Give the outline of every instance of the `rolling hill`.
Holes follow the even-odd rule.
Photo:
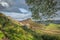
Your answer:
[[[27,22],[28,21],[19,22],[15,20],[14,20],[11,18],[6,16],[2,13],[0,13],[0,40],[60,40],[60,34],[56,35],[57,34],[51,34],[52,31],[47,31],[48,28],[50,28],[50,26],[47,26],[47,28],[44,27],[46,29],[41,29],[41,27],[43,27],[42,25],[35,23],[30,20]],[[26,25],[26,22],[28,24],[29,22],[30,26]],[[51,33],[46,33],[49,32]],[[28,28],[29,26],[30,28]],[[25,23],[24,24],[24,22],[25,22]],[[21,23],[22,23],[22,24],[21,25]],[[25,25],[22,25],[23,24]],[[31,28],[31,27],[32,27],[33,28]],[[37,27],[38,27],[38,28],[37,29]],[[39,29],[39,30],[38,31],[38,29]],[[46,31],[45,32],[45,30],[46,30]],[[53,30],[53,32],[54,32],[54,31]]]

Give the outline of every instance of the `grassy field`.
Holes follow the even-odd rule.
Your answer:
[[[19,22],[15,20],[12,20],[11,18],[4,16],[6,15],[0,14],[0,40],[4,40],[4,38],[8,38],[10,40],[60,40],[60,24],[52,24],[52,23],[47,26],[45,26],[44,24],[40,24],[30,21],[32,20],[21,22]],[[23,25],[21,25],[22,22]]]

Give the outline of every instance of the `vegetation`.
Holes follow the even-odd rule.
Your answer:
[[[48,27],[47,25],[45,29],[48,30],[60,30],[60,24],[51,24],[53,23],[49,24]]]
[[[14,23],[15,22],[11,22],[13,21],[11,20],[4,15],[0,13],[0,23],[1,27],[0,25],[0,31],[4,33],[2,34],[6,35],[4,36],[11,40],[32,40],[33,38],[33,37],[30,33],[26,32],[24,32],[26,31],[21,28],[22,26],[19,25]],[[28,37],[28,38],[27,39],[27,37]]]
[[[0,30],[0,40],[3,40],[1,39],[5,36],[4,35]]]
[[[4,39],[4,37],[8,38],[9,40],[60,40],[60,33],[57,35],[56,34],[48,34],[48,33],[44,32],[44,29],[42,31],[41,28],[39,27],[40,29],[39,30],[29,28],[27,26],[21,26],[21,24],[18,25],[17,23],[19,22],[16,23],[16,22],[1,13],[0,13],[0,38],[2,40]],[[36,24],[32,22],[32,23],[29,24],[34,26],[35,25],[39,26],[39,24],[37,25],[37,23]],[[56,26],[57,27],[57,26]],[[44,28],[45,28],[45,27]],[[47,28],[46,28],[47,29]],[[59,32],[60,32],[60,31]]]
[[[50,20],[50,18],[53,18],[56,14],[55,13],[57,10],[56,6],[57,2],[54,0],[26,0],[26,4],[27,3],[29,7],[32,12],[32,18],[36,20],[43,20],[43,18],[46,19]]]

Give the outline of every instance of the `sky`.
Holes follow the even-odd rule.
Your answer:
[[[5,14],[6,16],[9,16],[12,17],[14,19],[18,20],[18,21],[26,20],[26,19],[31,18],[31,12],[28,10],[28,7],[27,4],[25,3],[25,0],[2,0],[4,5],[7,5],[8,3],[9,7],[8,8],[6,8],[7,6],[5,8],[0,9],[0,10],[2,13]],[[6,4],[5,3],[6,2]],[[1,5],[0,5],[1,6]],[[1,7],[0,7],[1,8]]]
[[[2,8],[2,10],[0,6],[0,11],[7,11],[19,12],[19,10],[17,9],[22,8],[29,10],[28,9],[28,7],[25,1],[26,0],[0,0],[5,2],[10,6],[7,8]],[[16,9],[16,10],[15,11],[15,9]],[[18,11],[17,11],[17,10],[18,10]]]
[[[25,0],[0,0],[1,1],[3,1],[4,6],[5,4],[4,8],[1,8],[3,6],[0,5],[0,11],[2,11],[5,15],[10,16],[14,19],[22,21],[20,20],[26,20],[27,18],[31,18],[31,14],[32,15],[30,11],[29,12],[29,8],[26,3]],[[56,20],[60,20],[60,9],[58,12],[57,10],[58,17],[53,18]],[[58,0],[56,1],[60,2],[60,0]],[[5,6],[8,5],[10,7]],[[1,2],[0,1],[0,3],[1,3]],[[4,3],[5,2],[7,3]],[[59,4],[59,6],[60,6],[60,5]]]

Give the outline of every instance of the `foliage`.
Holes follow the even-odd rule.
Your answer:
[[[44,18],[47,19],[48,17],[48,19],[53,17],[54,15],[55,17],[55,13],[57,10],[56,6],[57,2],[54,0],[26,0],[26,4],[27,3],[29,7],[32,12],[32,18],[35,19],[39,20]],[[42,15],[41,16],[41,14],[42,14]]]
[[[1,39],[5,36],[4,35],[0,30],[0,40],[3,40]]]
[[[13,21],[6,16],[2,14],[2,16],[0,16],[0,23],[1,27],[0,25],[0,30],[2,33],[2,35],[0,35],[1,37],[5,37],[4,36],[11,40],[46,40],[44,39],[48,40],[60,40],[60,39],[56,38],[58,36],[52,36],[44,34],[44,35],[41,34],[34,31],[30,29],[26,26],[21,26],[19,23],[19,25],[14,22],[16,21]],[[60,38],[60,37],[59,36],[59,38]],[[48,38],[49,38],[50,39],[48,39]]]
[[[0,16],[0,22],[1,28],[0,26],[0,31],[2,31],[5,36],[6,37],[10,39],[11,40],[32,40],[33,38],[33,37],[30,33],[26,32],[20,27],[23,27],[19,25],[12,22],[9,18],[2,14],[2,16]],[[27,37],[28,37],[28,38],[27,39]]]

